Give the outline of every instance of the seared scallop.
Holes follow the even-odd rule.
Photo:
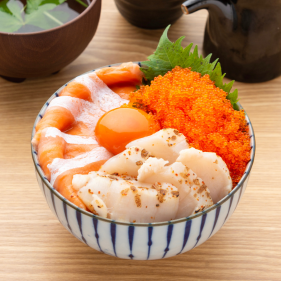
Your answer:
[[[142,182],[150,183],[161,182],[168,182],[174,185],[178,189],[179,193],[179,206],[176,218],[186,217],[196,213],[207,208],[213,204],[209,191],[207,187],[200,178],[197,177],[196,173],[195,173],[180,162],[176,162],[169,166],[165,166],[166,162],[163,159],[149,158],[142,166],[139,170],[138,180]]]
[[[162,129],[154,134],[131,142],[125,147],[128,148],[134,146],[138,146],[142,147],[148,151],[154,156],[158,158],[162,158],[165,160],[169,161],[170,164],[176,161],[179,155],[180,151],[189,147],[187,142],[185,136],[174,129]]]
[[[137,177],[138,173],[138,169],[140,168],[144,161],[146,161],[150,155],[149,152],[141,147],[137,146],[133,146],[129,148],[109,159],[99,170],[108,174],[119,174],[132,176]]]
[[[88,183],[79,190],[77,194],[90,211],[101,216],[110,218],[116,220],[134,222],[157,222],[175,219],[178,210],[179,200],[179,193],[176,187],[169,183],[164,183],[150,184],[139,182],[135,179],[127,176],[108,175],[98,174],[101,172],[93,172],[88,175],[81,175],[72,181],[78,186],[82,186],[78,183],[79,179],[83,185],[88,179]],[[107,213],[105,216],[105,209]]]
[[[229,171],[224,161],[215,153],[207,152],[203,152],[194,148],[190,148],[181,151],[177,161],[182,163],[194,171],[204,182],[208,187],[210,191],[213,202],[216,203],[224,197],[231,191],[232,187],[232,181],[230,176]]]
[[[120,182],[116,181],[111,184],[110,192],[107,199],[107,204],[111,219],[115,219],[125,221],[145,223],[165,221],[175,219],[178,208],[179,201],[177,188],[167,183],[162,183],[156,186],[150,184],[140,183],[136,181],[126,181]]]

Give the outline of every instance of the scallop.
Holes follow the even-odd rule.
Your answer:
[[[138,173],[138,170],[143,163],[143,162],[147,160],[150,155],[149,152],[141,147],[137,146],[132,146],[124,151],[109,159],[100,169],[100,171],[110,174],[119,174],[137,177]]]
[[[181,163],[180,162],[176,162],[169,166],[165,166],[166,162],[163,159],[149,158],[142,166],[139,170],[138,175],[138,180],[142,182],[148,183],[163,182],[168,182],[174,185],[178,189],[179,193],[179,206],[176,218],[180,218],[189,216],[203,210],[214,204],[210,196],[210,191],[200,178],[190,169]]]
[[[108,206],[111,219],[114,219],[124,221],[144,223],[167,221],[170,220],[175,219],[178,208],[179,201],[177,188],[168,183],[162,183],[158,185],[154,185],[142,183],[135,181],[129,181],[117,182],[118,181],[112,183],[107,200],[107,206]]]
[[[87,176],[89,177],[88,183],[79,190],[77,194],[78,196],[83,202],[89,210],[95,214],[99,215],[103,217],[107,217],[107,213],[108,213],[106,204],[105,200],[107,197],[109,189],[113,180],[108,177],[103,175],[99,175],[96,171],[95,173],[91,173],[87,175],[76,175],[76,178],[73,177],[72,184],[76,181],[77,186],[81,186],[85,181],[85,179],[88,179]],[[100,208],[95,208],[100,205]],[[106,210],[106,215],[105,213]]]
[[[75,176],[74,174],[72,181],[72,185],[75,190],[79,190],[80,189],[87,184],[90,180],[91,179],[90,174],[85,175],[77,174]]]
[[[211,197],[214,203],[216,203],[226,196],[232,189],[232,181],[230,176],[229,171],[224,161],[215,153],[207,152],[203,152],[194,148],[190,148],[181,151],[177,161],[182,163],[194,171],[204,182],[208,187],[210,191]]]
[[[105,205],[104,201],[97,196],[98,195],[93,194],[93,199],[91,203],[91,206],[93,210],[92,212],[95,214],[100,216],[104,218],[107,218],[108,212],[107,206]]]
[[[92,190],[86,186],[85,186],[78,192],[78,196],[83,202],[90,211],[96,215],[106,218],[108,213],[107,207],[104,201],[98,195],[94,194]]]
[[[137,178],[139,182],[146,182],[153,183],[161,181],[160,179],[159,181],[159,175],[162,171],[163,172],[165,165],[169,163],[169,162],[161,158],[160,159],[152,157],[151,157],[147,159],[139,169]]]
[[[210,194],[210,191],[206,185],[192,170],[185,167],[181,175],[186,178],[190,185],[190,193],[181,193],[179,207],[176,218],[180,218],[189,216],[197,213],[204,210],[213,205],[213,201]]]
[[[181,150],[189,148],[189,146],[185,137],[185,136],[174,129],[162,129],[154,134],[146,137],[135,140],[127,144],[126,148],[129,148],[133,146],[138,146],[142,147],[148,151],[154,156],[169,161],[170,164],[176,161],[178,157]]]
[[[107,197],[109,189],[111,185],[112,181],[116,180],[116,177],[109,175],[104,175],[103,173],[95,172],[91,172],[90,174],[86,175],[76,175],[73,177],[72,184],[76,183],[76,186],[80,185],[80,190],[78,191],[78,195],[84,203],[88,206],[87,204],[91,201],[90,199],[90,195],[88,194],[95,194],[101,198],[103,200]],[[87,178],[88,177],[90,178],[87,183],[86,185],[82,186]],[[79,184],[77,181],[80,180]]]
[[[92,172],[89,176],[91,178],[85,186],[78,191],[78,195],[90,211],[101,216],[121,221],[138,222],[157,222],[175,219],[178,210],[179,202],[179,193],[176,187],[169,183],[164,183],[150,184],[139,182],[135,179],[127,176],[104,175],[100,175],[99,172]],[[82,175],[75,180],[81,179],[81,182],[85,182]],[[107,213],[105,216],[105,209]]]

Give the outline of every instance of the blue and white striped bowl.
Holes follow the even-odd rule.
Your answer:
[[[252,166],[254,161],[255,149],[255,139],[252,125],[247,115],[246,115],[251,141],[251,159],[247,166],[244,174],[237,186],[225,197],[216,204],[200,213],[187,217],[175,220],[157,223],[128,223],[115,221],[108,219],[102,218],[79,208],[67,200],[59,193],[54,188],[46,178],[39,164],[36,151],[32,148],[32,155],[35,167],[36,176],[40,187],[51,210],[56,216],[62,225],[72,234],[82,242],[94,249],[110,255],[125,259],[146,260],[151,260],[171,257],[188,251],[198,246],[207,240],[219,230],[231,216],[239,203],[246,188]],[[35,126],[44,114],[51,100],[58,96],[60,92],[67,84],[54,93],[42,108],[37,117],[33,128],[32,137],[35,135]]]

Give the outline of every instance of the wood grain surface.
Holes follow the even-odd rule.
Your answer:
[[[36,182],[30,150],[31,130],[36,116],[46,100],[63,84],[78,75],[92,69],[105,65],[120,62],[143,60],[155,50],[162,30],[149,31],[136,28],[125,21],[116,9],[113,0],[104,0],[100,23],[95,37],[81,56],[57,74],[41,79],[28,80],[20,84],[13,84],[0,78],[0,248],[0,280],[178,280],[281,280],[281,141],[281,77],[269,82],[258,84],[234,83],[239,90],[240,101],[249,115],[254,127],[257,143],[256,158],[246,192],[234,214],[222,229],[212,238],[200,246],[187,253],[171,258],[155,261],[145,261],[123,260],[106,255],[91,249],[69,234],[50,211]],[[202,47],[204,27],[207,15],[207,11],[201,11],[192,15],[181,17],[170,29],[169,37],[172,41],[185,34],[184,45],[193,42]]]

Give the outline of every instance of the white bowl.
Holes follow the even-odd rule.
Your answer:
[[[32,146],[32,157],[34,162],[36,175],[39,185],[51,210],[56,216],[62,225],[79,240],[94,249],[110,255],[125,259],[144,260],[151,260],[171,257],[188,251],[200,245],[216,233],[225,223],[231,216],[239,203],[246,188],[252,166],[254,161],[255,149],[255,137],[251,123],[246,113],[246,118],[249,128],[249,132],[251,140],[251,159],[247,166],[244,174],[237,186],[225,197],[217,203],[203,211],[194,215],[170,221],[154,223],[131,223],[121,222],[103,218],[81,209],[66,199],[58,192],[54,188],[49,182],[45,176],[39,164],[36,152]],[[44,114],[51,100],[58,96],[66,84],[53,94],[40,111],[35,121],[32,134],[32,138],[35,133],[35,127]]]

